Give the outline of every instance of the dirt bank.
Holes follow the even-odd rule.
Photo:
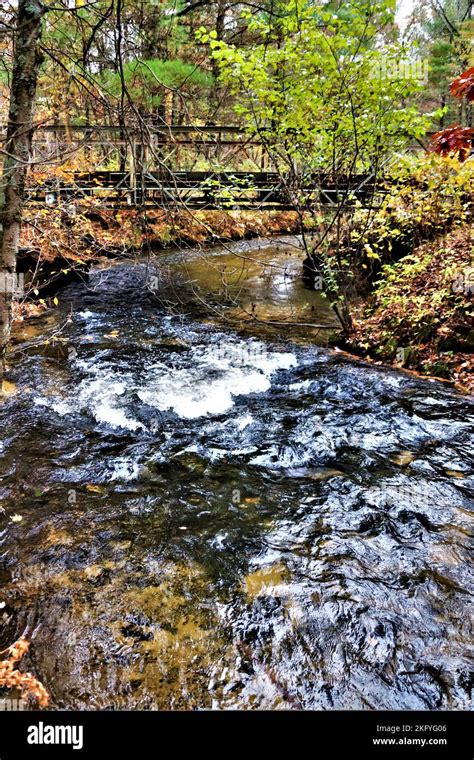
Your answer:
[[[474,264],[472,227],[465,226],[432,242],[423,244],[410,255],[391,265],[384,267],[372,295],[358,304],[355,310],[355,332],[343,347],[357,354],[452,381],[460,388],[474,391],[473,368]]]

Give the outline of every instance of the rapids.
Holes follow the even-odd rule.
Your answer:
[[[54,708],[437,709],[472,707],[473,671],[472,562],[473,499],[472,402],[442,384],[366,364],[305,340],[233,328],[193,313],[170,314],[141,283],[145,267],[128,263],[91,273],[90,286],[72,285],[61,295],[61,319],[67,319],[57,351],[26,347],[13,363],[16,387],[0,404],[0,557],[1,649],[25,632],[32,641],[28,665],[48,688]],[[40,321],[39,331],[52,327]]]

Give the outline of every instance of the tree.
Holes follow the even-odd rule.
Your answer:
[[[255,36],[255,42],[244,49],[221,41],[215,31],[200,30],[199,39],[210,44],[224,82],[231,86],[238,101],[236,110],[245,121],[250,132],[257,134],[266,147],[286,193],[299,213],[301,231],[309,262],[322,273],[323,289],[331,299],[344,330],[350,331],[351,321],[348,306],[348,289],[352,267],[342,248],[350,248],[348,223],[354,194],[358,191],[361,175],[379,177],[385,163],[412,138],[423,136],[429,120],[420,115],[413,98],[419,87],[408,66],[403,66],[404,50],[399,44],[385,42],[380,32],[393,22],[394,4],[389,0],[371,0],[343,3],[330,2],[317,6],[306,0],[292,0],[287,4],[278,6],[280,14],[269,17],[264,14],[248,15],[249,25]],[[342,191],[335,194],[335,207],[329,214],[321,205],[319,191],[331,184]],[[369,200],[365,228],[367,232],[373,210]]]
[[[407,37],[418,49],[418,54],[422,56],[428,67],[428,80],[422,94],[422,106],[431,110],[434,104],[441,105],[440,118],[441,127],[453,120],[469,122],[471,110],[448,96],[447,88],[456,71],[463,70],[474,65],[473,55],[474,23],[473,18],[474,0],[419,0],[414,10],[407,31]]]
[[[10,334],[12,317],[12,302],[16,286],[16,266],[23,206],[25,180],[29,162],[33,127],[34,104],[36,92],[38,73],[41,62],[39,47],[45,6],[42,0],[19,0],[15,38],[13,68],[11,85],[8,123],[3,162],[3,169],[0,184],[0,358],[4,372],[5,354]]]
[[[179,116],[176,115],[167,95],[178,91],[182,100],[205,101],[206,92],[209,92],[212,79],[210,74],[194,64],[186,63],[178,59],[166,60],[153,59],[149,60],[135,59],[124,64],[122,74],[112,74],[106,72],[104,79],[109,97],[119,98],[124,87],[137,110],[149,121],[157,120],[158,116],[167,123],[179,123]],[[194,111],[198,110],[194,104]]]

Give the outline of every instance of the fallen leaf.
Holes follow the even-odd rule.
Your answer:
[[[6,380],[3,380],[1,384],[1,391],[0,391],[2,395],[10,396],[17,392],[17,388],[16,384],[13,383]]]

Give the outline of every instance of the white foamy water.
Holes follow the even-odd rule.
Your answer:
[[[248,348],[250,344],[243,342],[226,346],[225,351],[216,351],[214,347],[193,349],[188,356],[189,362],[185,368],[166,368],[164,373],[162,364],[158,364],[148,370],[148,381],[145,388],[137,391],[138,397],[147,404],[160,410],[173,410],[181,417],[190,419],[211,414],[220,414],[228,410],[233,406],[235,397],[255,393],[266,392],[271,386],[271,376],[278,370],[296,366],[297,362],[295,355],[291,353],[253,351]]]
[[[143,427],[142,423],[128,416],[122,405],[121,398],[129,387],[128,383],[122,379],[118,380],[114,372],[110,371],[101,372],[99,368],[89,367],[89,371],[93,371],[97,375],[94,379],[88,378],[82,380],[77,389],[77,393],[74,399],[59,400],[49,397],[38,397],[33,400],[36,405],[48,407],[61,416],[68,416],[80,411],[89,410],[98,422],[108,424],[112,426],[135,430]],[[87,367],[86,362],[79,362],[83,368]]]
[[[110,362],[97,358],[77,360],[76,366],[88,375],[78,384],[74,399],[59,400],[53,395],[37,397],[34,403],[50,408],[62,416],[81,411],[90,411],[98,422],[132,430],[143,428],[143,424],[130,415],[128,407],[132,394],[148,406],[161,411],[173,410],[182,418],[189,419],[224,413],[230,409],[238,396],[264,392],[271,387],[272,377],[276,371],[296,366],[297,362],[296,356],[289,352],[272,352],[264,350],[261,344],[250,341],[239,341],[224,346],[216,345],[194,347],[188,352],[180,366],[169,365],[163,362],[155,362],[143,368],[138,377],[119,373]],[[244,417],[239,423],[244,427],[251,422],[252,417]]]
[[[130,458],[118,458],[114,464],[114,468],[110,480],[115,481],[132,481],[138,479],[140,472],[140,467],[137,461]]]
[[[83,310],[85,311],[76,312],[76,317],[79,317],[85,320],[89,320],[98,316],[96,313],[88,310]]]

